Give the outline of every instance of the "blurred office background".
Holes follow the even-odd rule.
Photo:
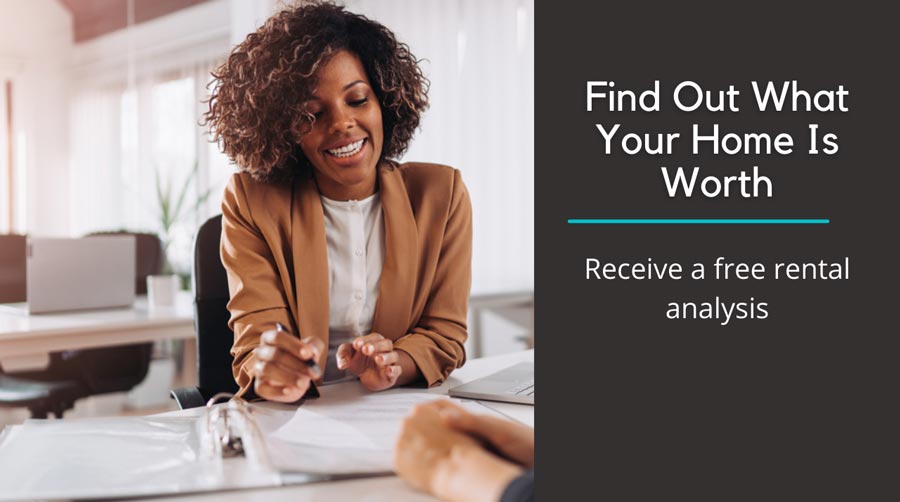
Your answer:
[[[176,273],[190,274],[193,236],[199,224],[218,212],[222,189],[234,167],[197,123],[205,109],[211,70],[226,57],[230,49],[285,3],[273,0],[0,0],[0,233],[76,237],[93,232],[123,229],[155,233],[168,243],[168,256]],[[431,105],[404,159],[444,163],[461,169],[471,195],[474,211],[473,306],[470,323],[476,332],[469,349],[472,354],[490,355],[521,349],[533,342],[533,82],[534,0],[350,0],[341,3],[388,26],[411,47],[431,82]],[[158,393],[170,386],[172,364],[159,357],[140,392]],[[160,216],[160,204],[176,202],[184,189],[186,198],[179,215],[166,221]]]

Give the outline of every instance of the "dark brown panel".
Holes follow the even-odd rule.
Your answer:
[[[182,9],[203,3],[208,0],[135,0],[135,19],[136,23],[145,22]]]
[[[73,27],[74,39],[76,43],[85,41],[127,27],[127,0],[59,0],[73,15]],[[136,24],[148,21],[209,0],[134,0],[134,15]]]
[[[0,235],[0,303],[12,303],[26,301],[26,237],[22,235]]]
[[[15,204],[14,197],[14,183],[15,179],[14,175],[13,134],[13,124],[12,81],[6,81],[4,87],[4,95],[6,110],[7,152],[7,162],[8,170],[7,175],[8,199],[8,229],[13,229],[15,219],[14,208]]]

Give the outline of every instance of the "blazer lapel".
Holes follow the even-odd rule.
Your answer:
[[[416,223],[402,176],[396,168],[379,167],[380,192],[385,228],[385,254],[372,330],[394,340],[406,334],[412,314],[414,294],[417,289],[417,279],[416,274],[418,258],[418,239]]]
[[[310,177],[296,181],[292,209],[292,229],[291,242],[296,290],[297,318],[297,329],[301,338],[313,336],[323,341],[326,349],[317,362],[321,368],[326,368],[329,327],[329,282],[327,250],[323,212],[319,195],[314,179]]]

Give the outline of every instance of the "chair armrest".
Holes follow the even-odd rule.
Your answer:
[[[175,400],[180,410],[200,407],[206,405],[206,401],[198,387],[187,387],[170,390],[170,397]]]

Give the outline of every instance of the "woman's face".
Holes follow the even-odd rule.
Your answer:
[[[362,64],[356,55],[342,50],[334,55],[317,73],[318,85],[306,106],[308,111],[315,116],[315,122],[300,136],[299,143],[303,152],[313,165],[320,192],[326,197],[337,200],[363,199],[375,192],[376,168],[382,151],[383,131],[380,105],[370,85]]]

